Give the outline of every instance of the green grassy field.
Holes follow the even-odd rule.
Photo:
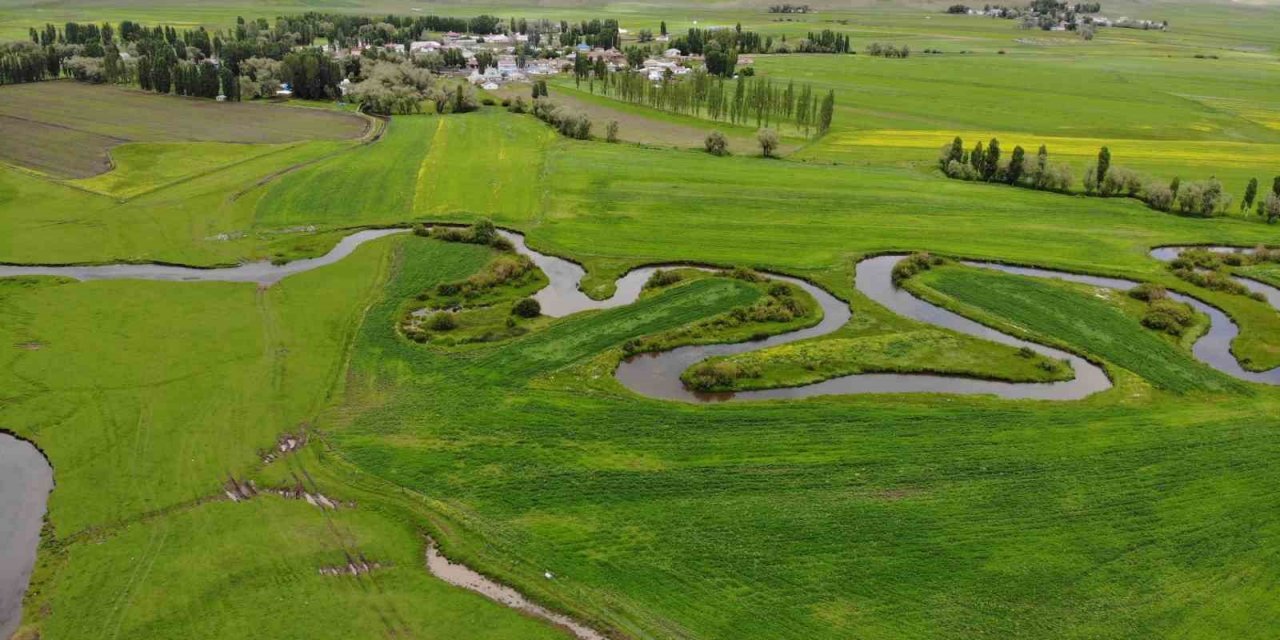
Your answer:
[[[64,552],[66,569],[51,586],[56,595],[47,602],[51,613],[45,629],[50,637],[143,637],[154,638],[207,637],[362,637],[371,633],[436,638],[462,637],[494,639],[559,638],[563,634],[537,621],[503,611],[499,606],[431,578],[422,567],[424,546],[415,528],[370,511],[355,509],[326,514],[301,501],[266,497],[245,503],[218,502],[195,507],[143,524],[126,526],[104,543],[75,545]],[[372,573],[358,577],[321,575],[317,567],[344,567],[357,553],[380,564]]]
[[[1269,527],[1237,510],[1260,507],[1261,492],[1235,490],[1259,479],[1263,428],[1274,394],[1233,396],[1229,409],[1171,395],[1128,378],[1117,390],[1079,404],[1011,403],[978,399],[847,399],[698,409],[635,399],[605,384],[583,386],[582,366],[603,344],[622,342],[651,304],[570,319],[538,336],[465,359],[434,354],[403,343],[387,330],[397,298],[417,289],[437,254],[408,246],[401,272],[372,311],[357,345],[346,406],[335,415],[336,450],[365,472],[444,501],[437,509],[479,530],[483,543],[460,541],[456,552],[479,566],[502,567],[522,587],[593,617],[610,610],[608,621],[636,634],[659,633],[677,619],[684,634],[712,637],[809,637],[965,635],[976,630],[1013,635],[1170,635],[1205,624],[1204,570],[1241,585],[1235,596],[1252,602],[1268,593],[1270,578],[1251,573],[1270,545],[1232,545],[1230,527]],[[1128,364],[1143,378],[1221,380],[1183,355],[1152,365],[1134,363],[1082,333],[1065,339]],[[1123,336],[1158,350],[1164,343],[1120,315],[1097,308]],[[1258,621],[1230,608],[1213,614],[1243,636]],[[550,587],[538,576],[545,567],[563,578]],[[1198,497],[1222,491],[1226,502],[1210,506]],[[1049,291],[1009,279],[1026,296]],[[1008,317],[1021,323],[1035,318],[1016,308]],[[705,312],[718,299],[700,291]],[[777,613],[764,620],[749,613],[763,608]]]
[[[487,215],[503,223],[526,222],[540,209],[541,190],[537,186],[545,149],[555,136],[531,118],[518,118],[493,110],[454,118],[419,116],[396,118],[381,141],[286,176],[268,186],[256,205],[255,223],[269,227],[304,223],[343,227],[370,224],[391,224],[413,219],[448,220],[470,220]]]
[[[1110,303],[1084,288],[978,270],[937,269],[929,271],[920,278],[925,285],[962,303],[972,304],[1031,332],[1083,348],[1088,353],[1136,373],[1160,388],[1179,393],[1214,391],[1245,392],[1246,386],[1197,362],[1156,333],[1145,329]]]
[[[50,503],[51,518],[60,535],[70,535],[212,494],[211,480],[254,461],[258,449],[270,446],[278,435],[307,420],[326,400],[327,390],[340,375],[341,352],[359,320],[360,303],[378,283],[387,248],[374,245],[327,271],[304,274],[267,291],[257,291],[255,284],[100,282],[73,284],[47,279],[1,279],[6,309],[2,344],[35,344],[36,349],[5,349],[3,421],[37,437],[59,468],[58,491]]]
[[[611,376],[628,342],[642,338],[667,344],[745,337],[749,328],[710,331],[703,322],[761,300],[760,286],[709,276],[647,294],[633,305],[529,322],[521,335],[463,347],[413,343],[396,327],[424,290],[465,279],[495,259],[494,248],[402,235],[368,244],[344,261],[273,284],[0,279],[0,425],[34,440],[56,468],[47,532],[19,638],[565,637],[562,631],[434,579],[422,566],[427,534],[452,557],[619,638],[1175,637],[1273,638],[1280,622],[1278,390],[1231,379],[1193,360],[1187,343],[1141,327],[1137,301],[1070,285],[958,267],[931,270],[909,285],[970,315],[1100,360],[1116,387],[1078,402],[922,395],[826,397],[798,401],[689,405],[636,397]],[[851,372],[918,371],[1029,381],[1061,377],[1011,349],[900,318],[856,292],[853,265],[868,254],[917,251],[1156,281],[1224,308],[1242,327],[1233,349],[1256,369],[1280,365],[1280,314],[1265,303],[1189,285],[1146,254],[1166,244],[1280,244],[1278,228],[1241,215],[1202,220],[1155,212],[1133,201],[1070,196],[944,179],[934,168],[937,147],[953,136],[1048,148],[1081,171],[1099,144],[1111,145],[1115,164],[1185,181],[1217,175],[1237,197],[1246,179],[1280,172],[1277,9],[1233,4],[1107,4],[1106,13],[1172,20],[1169,33],[1103,29],[1093,43],[984,18],[943,16],[943,4],[842,3],[780,23],[759,3],[659,2],[588,5],[566,1],[524,7],[448,2],[423,11],[558,18],[617,17],[627,29],[735,24],[791,40],[818,28],[944,54],[889,61],[868,56],[755,56],[758,74],[837,90],[833,131],[775,161],[750,156],[751,128],[733,130],[735,156],[719,159],[693,149],[714,125],[552,87],[602,120],[617,117],[637,145],[564,140],[538,120],[494,107],[463,115],[394,117],[378,141],[362,145],[367,121],[332,110],[203,102],[62,82],[1,88],[0,263],[159,261],[206,266],[320,255],[353,227],[488,219],[525,233],[532,247],[582,263],[587,292],[607,296],[616,277],[637,264],[683,261],[764,269],[808,278],[849,302],[854,318],[834,334],[736,358],[762,367],[750,384],[794,384]],[[227,26],[235,17],[307,10],[409,14],[411,5],[384,3],[99,2],[76,4],[0,0],[0,37],[24,38],[27,26],[79,18]],[[332,511],[271,495],[234,503],[222,497],[229,476],[267,488],[302,484],[344,504]],[[261,454],[284,433],[310,434],[304,448],[265,464]],[[354,556],[379,564],[363,576],[324,575]],[[1261,265],[1245,273],[1276,283],[1275,269]]]

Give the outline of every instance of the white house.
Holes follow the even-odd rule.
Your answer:
[[[497,69],[504,77],[518,72],[517,62],[515,56],[509,55],[500,55],[497,60]]]
[[[556,70],[552,62],[544,60],[536,60],[530,62],[526,65],[525,72],[531,75],[547,75],[554,74]]]
[[[488,81],[481,85],[481,88],[487,91],[491,91],[499,89],[499,85],[492,81]]]
[[[670,48],[665,50],[662,54],[664,58],[673,59],[678,59],[681,55],[681,50],[674,48]]]

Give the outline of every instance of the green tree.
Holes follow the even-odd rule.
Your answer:
[[[961,137],[956,136],[953,140],[950,146],[943,157],[941,161],[942,168],[945,170],[948,165],[952,162],[962,162],[964,155],[963,142]]]
[[[1258,212],[1269,224],[1273,224],[1280,220],[1280,196],[1273,192],[1268,194],[1265,199],[1260,200],[1258,204]]]
[[[1253,204],[1257,195],[1258,186],[1258,182],[1256,178],[1251,178],[1247,186],[1243,197],[1241,201],[1241,211],[1247,211]]]
[[[980,174],[981,176],[985,160],[985,155],[982,143],[979,141],[970,153],[970,163],[976,173]]]
[[[982,176],[984,180],[990,181],[995,179],[998,172],[1001,152],[997,138],[992,138],[989,143],[981,168]]]
[[[1110,166],[1111,156],[1108,147],[1104,146],[1100,149],[1098,156],[1096,182],[1098,185],[1102,185]]]
[[[807,137],[811,124],[809,116],[810,112],[810,106],[812,95],[810,86],[806,84],[802,88],[797,99],[795,110],[795,120],[798,127],[802,127]]]
[[[1042,144],[1039,148],[1037,158],[1035,173],[1033,177],[1033,184],[1037,189],[1041,189],[1045,188],[1046,183],[1049,172],[1047,146]]]
[[[746,118],[746,113],[744,109],[745,103],[745,81],[739,78],[736,82],[735,91],[733,101],[733,112],[736,116],[736,121],[744,121]]]
[[[575,86],[580,87],[581,80],[587,78],[591,69],[590,60],[580,52],[575,55],[574,64]]]
[[[834,106],[834,92],[832,89],[824,98],[822,104],[819,117],[818,130],[820,135],[826,133],[832,122]]]
[[[479,244],[483,244],[487,245],[492,243],[498,238],[496,228],[493,222],[485,217],[473,223],[471,228],[472,242]]]
[[[1011,156],[1006,175],[1006,179],[1009,184],[1016,185],[1022,177],[1025,159],[1025,152],[1021,146],[1015,146]]]

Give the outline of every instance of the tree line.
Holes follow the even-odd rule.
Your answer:
[[[626,71],[610,72],[605,69],[594,69],[589,79],[589,89],[624,101],[674,113],[744,125],[753,122],[758,127],[767,127],[789,122],[808,136],[811,131],[820,136],[830,128],[834,112],[835,96],[833,90],[823,94],[808,84],[797,85],[793,80],[784,85],[767,78],[743,77],[727,79],[699,70],[691,72],[684,77],[667,76],[655,85],[645,74]]]
[[[433,16],[385,17],[354,16],[311,12],[296,16],[282,16],[271,22],[264,18],[249,20],[239,17],[231,29],[210,31],[202,27],[181,30],[169,25],[149,27],[133,20],[102,24],[67,22],[60,28],[51,24],[29,29],[30,43],[0,43],[0,84],[31,82],[66,76],[84,81],[132,84],[151,91],[212,98],[221,94],[232,100],[240,99],[244,87],[263,84],[256,71],[264,65],[243,65],[248,60],[274,60],[281,64],[271,79],[290,84],[296,96],[306,98],[330,98],[339,96],[338,84],[345,75],[358,70],[358,59],[346,69],[315,46],[320,38],[334,45],[405,43],[432,31],[456,30],[482,34],[501,33],[509,24],[497,16],[483,15],[470,18]],[[509,28],[555,30],[555,25],[547,20],[533,22],[511,18]]]
[[[1155,179],[1130,169],[1114,165],[1109,147],[1103,146],[1080,178],[1084,195],[1103,197],[1128,197],[1140,200],[1155,210],[1207,217],[1228,212],[1233,199],[1217,178],[1183,183],[1178,176],[1167,182]],[[1074,194],[1071,170],[1066,164],[1050,164],[1047,146],[1041,145],[1033,158],[1020,146],[1015,146],[1007,159],[1003,158],[998,138],[992,138],[985,147],[980,141],[968,150],[958,135],[951,143],[942,147],[938,160],[940,170],[947,176],[955,179],[1001,183],[1027,188]],[[1258,179],[1250,179],[1241,202],[1241,212],[1256,206],[1256,213],[1269,223],[1280,222],[1280,176],[1276,176],[1270,193],[1259,194]]]

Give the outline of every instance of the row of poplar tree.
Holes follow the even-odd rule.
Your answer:
[[[698,69],[682,77],[670,76],[656,83],[652,82],[645,73],[629,71],[610,72],[596,67],[588,79],[589,89],[625,101],[675,113],[745,125],[752,123],[757,127],[767,127],[790,123],[806,135],[825,133],[830,127],[834,112],[835,96],[832,90],[824,94],[807,84],[798,85],[792,80],[784,85],[764,77],[743,76],[736,79],[726,79]]]

